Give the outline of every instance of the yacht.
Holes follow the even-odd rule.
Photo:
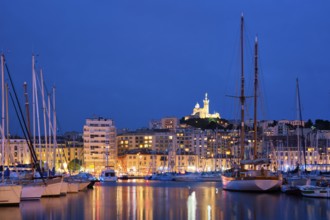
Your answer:
[[[113,169],[107,168],[108,169],[104,169],[101,173],[100,178],[99,178],[101,182],[116,182],[118,178],[117,177],[115,171]]]

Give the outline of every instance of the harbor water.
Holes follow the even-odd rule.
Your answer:
[[[79,219],[118,219],[122,220],[131,219],[199,219],[229,219],[233,220],[250,219],[274,219],[278,220],[307,219],[330,219],[330,199],[308,198],[297,196],[291,196],[280,193],[273,193],[269,194],[233,192],[225,191],[221,190],[221,183],[210,183],[206,182],[202,183],[192,182],[164,182],[141,180],[122,180],[117,182],[103,184],[97,183],[92,190],[88,190],[73,194],[67,194],[67,196],[43,198],[39,201],[24,201],[17,207],[0,207],[0,213],[1,219]]]

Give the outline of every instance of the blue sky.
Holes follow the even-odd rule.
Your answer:
[[[49,88],[56,86],[56,103],[58,119],[62,131],[81,130],[86,118],[96,115],[114,119],[118,128],[133,128],[147,127],[149,120],[169,116],[181,117],[190,114],[197,101],[201,104],[205,91],[209,94],[211,110],[219,112],[223,118],[231,119],[239,117],[237,100],[229,98],[225,95],[237,95],[239,83],[239,32],[240,14],[244,13],[246,24],[246,42],[247,48],[246,65],[247,95],[252,95],[252,80],[253,68],[251,58],[254,36],[258,35],[260,47],[260,74],[262,97],[261,119],[296,119],[295,88],[295,79],[299,77],[304,119],[330,119],[330,90],[329,86],[330,76],[330,14],[330,2],[301,0],[285,1],[255,1],[181,0],[63,1],[46,1],[42,0],[26,1],[2,1],[0,3],[0,48],[5,54],[12,75],[23,101],[22,83],[27,81],[31,89],[31,52],[37,54],[37,68],[43,68],[45,82]],[[12,129],[20,129],[13,121]],[[248,117],[253,117],[250,109]]]

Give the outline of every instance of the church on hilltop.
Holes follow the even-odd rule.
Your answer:
[[[204,106],[202,107],[201,108],[198,102],[197,102],[194,109],[193,108],[193,113],[190,115],[185,117],[185,121],[186,120],[193,118],[203,118],[201,119],[208,118],[215,118],[220,119],[220,114],[216,112],[214,114],[210,114],[209,111],[209,101],[210,101],[207,96],[208,96],[207,92],[203,101]]]

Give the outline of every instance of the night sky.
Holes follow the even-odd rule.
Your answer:
[[[148,126],[149,120],[169,116],[183,117],[190,114],[197,101],[201,104],[206,91],[210,100],[210,110],[219,112],[224,119],[239,118],[238,101],[227,95],[238,95],[240,69],[239,58],[240,16],[244,13],[246,32],[245,36],[246,52],[246,95],[253,95],[252,88],[253,62],[252,58],[254,37],[258,34],[260,54],[260,119],[297,119],[296,102],[296,78],[299,77],[303,119],[330,119],[330,52],[330,2],[325,0],[316,1],[298,0],[261,1],[179,0],[142,0],[54,1],[36,0],[30,1],[0,0],[0,50],[5,53],[7,63],[23,103],[22,85],[25,80],[31,89],[31,53],[37,54],[37,69],[43,68],[45,82],[49,90],[56,85],[56,108],[61,131],[81,131],[86,119],[95,116],[101,116],[114,119],[117,127],[134,129]],[[12,118],[11,129],[15,132],[20,128]],[[247,119],[253,116],[251,108],[248,112]]]

